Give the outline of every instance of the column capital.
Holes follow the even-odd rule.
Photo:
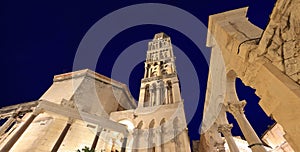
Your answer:
[[[224,136],[229,135],[231,134],[231,130],[233,126],[232,124],[222,124],[218,126],[218,132],[222,133]]]
[[[240,116],[240,114],[244,114],[244,108],[246,104],[246,102],[244,99],[243,101],[231,103],[228,103],[227,107],[227,111],[234,115],[235,116],[239,114]]]

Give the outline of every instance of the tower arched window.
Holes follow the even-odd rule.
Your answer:
[[[145,87],[144,101],[144,107],[148,107],[150,104],[150,92],[149,85],[148,83]]]
[[[169,101],[168,99],[169,103],[173,103],[173,99],[172,86],[172,82],[171,81],[167,81],[167,93],[168,97]]]

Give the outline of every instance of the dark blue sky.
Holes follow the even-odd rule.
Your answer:
[[[92,25],[106,15],[116,10],[126,6],[142,3],[162,3],[172,5],[188,11],[200,20],[207,26],[209,15],[226,11],[242,7],[249,6],[248,16],[250,21],[254,24],[264,29],[268,23],[269,17],[275,2],[274,0],[263,1],[259,0],[211,0],[203,2],[197,1],[170,0],[158,1],[145,1],[143,2],[135,0],[127,1],[115,1],[105,2],[101,0],[79,1],[70,1],[66,0],[56,1],[47,1],[1,0],[0,5],[0,46],[1,54],[0,58],[1,74],[1,80],[0,107],[38,99],[50,86],[54,75],[72,71],[72,66],[77,48],[82,38]],[[146,39],[151,39],[155,33],[163,31],[172,37],[172,42],[185,52],[196,68],[199,79],[201,88],[205,88],[208,70],[208,66],[205,62],[203,57],[191,40],[178,31],[167,27],[154,25],[142,25],[130,28],[123,31],[117,35],[108,43],[100,57],[101,61],[98,65],[96,71],[109,77],[111,76],[111,69],[115,60],[124,49],[138,41]],[[258,133],[259,137],[272,122],[267,117],[258,105],[259,98],[255,95],[253,90],[245,86],[238,80],[237,84],[239,99],[246,99],[248,103],[245,110],[250,122]],[[199,138],[198,131],[202,114],[205,90],[201,89],[199,103],[197,113],[190,123],[189,128],[191,138],[195,139]],[[138,64],[131,73],[129,86],[133,96],[137,99],[139,91],[140,81],[143,75],[143,64]],[[233,130],[233,135],[242,135],[236,124]],[[230,122],[235,122],[230,116]]]

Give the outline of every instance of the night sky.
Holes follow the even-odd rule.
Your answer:
[[[269,20],[269,16],[275,3],[274,0],[263,1],[259,0],[208,0],[204,2],[196,1],[171,0],[157,1],[145,1],[143,2],[135,0],[127,1],[126,0],[105,2],[101,0],[77,1],[70,1],[66,0],[56,1],[29,1],[1,0],[0,5],[0,46],[1,54],[0,58],[1,74],[1,80],[0,107],[36,100],[50,87],[54,75],[72,71],[75,55],[78,47],[82,39],[88,30],[99,20],[106,15],[125,6],[144,3],[161,3],[175,6],[187,11],[195,16],[207,26],[209,15],[243,7],[249,6],[248,15],[250,21],[264,30]],[[112,69],[115,61],[123,50],[136,42],[153,38],[154,34],[162,31],[168,34],[172,38],[172,43],[184,51],[196,69],[201,89],[199,101],[191,101],[194,102],[199,102],[196,113],[189,125],[189,132],[191,139],[198,139],[199,135],[198,131],[202,115],[208,71],[208,64],[204,61],[204,57],[190,39],[180,32],[166,26],[154,25],[140,25],[126,29],[113,37],[105,47],[98,61],[96,71],[106,76],[111,77]],[[237,80],[237,91],[240,99],[246,99],[248,103],[245,109],[246,115],[259,137],[273,122],[264,113],[258,104],[259,98],[254,94],[255,90],[243,85],[241,81]],[[140,81],[144,73],[144,66],[142,62],[135,66],[131,72],[128,86],[133,96],[138,100]],[[233,118],[229,115],[229,121],[234,123],[233,135],[242,135]],[[205,39],[207,35],[198,35]],[[146,52],[147,46],[145,46],[145,50],[140,50]],[[114,22],[118,25],[118,20]]]

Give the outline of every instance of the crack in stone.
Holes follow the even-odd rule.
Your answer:
[[[250,37],[248,37],[245,33],[238,29],[237,25],[231,22],[228,23],[237,31],[237,32],[241,34],[248,39],[250,39]]]

